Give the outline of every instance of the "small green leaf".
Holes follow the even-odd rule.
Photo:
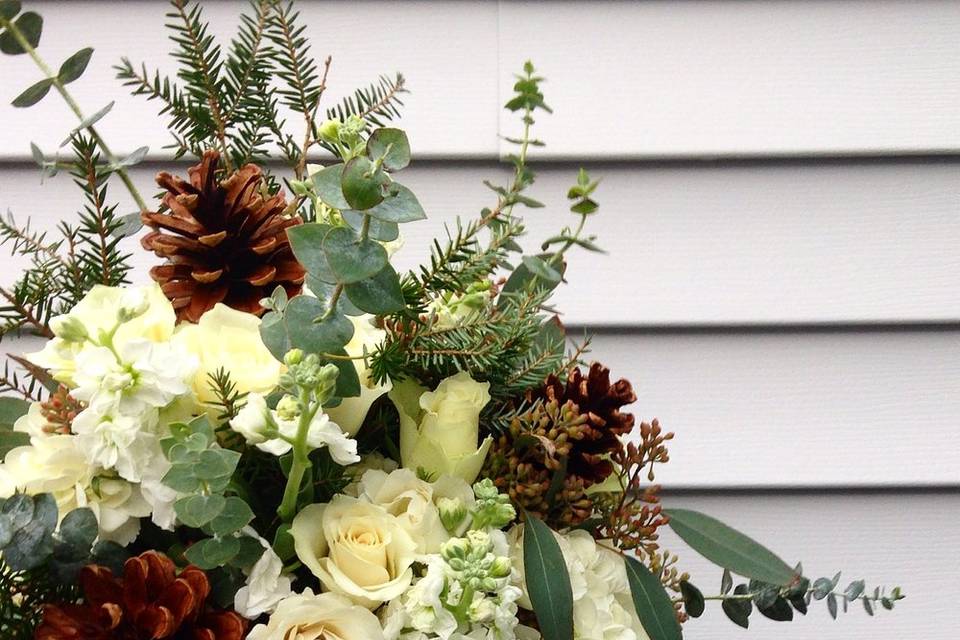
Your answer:
[[[767,607],[757,607],[761,614],[770,619],[776,621],[791,621],[793,618],[793,610],[785,599],[781,597],[777,597]]]
[[[143,226],[142,218],[140,212],[134,212],[120,216],[117,220],[120,224],[110,233],[113,237],[122,239],[136,234]]]
[[[721,594],[725,595],[730,592],[733,587],[733,583],[732,576],[729,569],[724,569],[722,576],[721,585]]]
[[[414,194],[407,187],[395,182],[389,186],[390,193],[377,205],[363,212],[372,217],[386,222],[403,223],[411,222],[423,219],[427,217],[420,203]]]
[[[81,130],[91,127],[108,114],[112,109],[115,103],[112,101],[92,115],[84,119],[81,123],[71,130],[67,137],[61,142],[60,146],[62,147],[68,144],[74,136]]]
[[[547,263],[545,259],[538,256],[522,256],[522,264],[534,275],[550,283],[559,283],[562,279],[562,275],[555,269]]]
[[[15,531],[24,527],[30,522],[33,517],[35,508],[34,501],[32,497],[25,494],[15,494],[4,501],[0,510],[0,516],[6,517],[10,524],[11,528]]]
[[[93,48],[87,47],[78,51],[68,58],[61,66],[58,73],[58,80],[63,84],[67,84],[76,80],[83,74],[90,60],[93,53]]]
[[[261,336],[265,344],[277,359],[282,360],[284,354],[292,348],[299,348],[308,353],[331,353],[340,349],[351,339],[354,331],[353,324],[341,314],[335,313],[321,323],[314,322],[325,314],[326,308],[322,302],[310,296],[300,295],[290,300],[283,314],[272,313],[267,315],[261,325]]]
[[[682,581],[680,584],[680,590],[683,598],[685,611],[690,617],[697,618],[701,616],[705,609],[705,602],[702,593],[698,588],[688,581]]]
[[[0,0],[0,18],[10,21],[21,11],[21,3],[17,0]]]
[[[14,571],[29,570],[42,565],[53,553],[53,532],[56,527],[58,512],[56,503],[51,494],[44,493],[31,497],[25,497],[30,501],[32,509],[28,521],[20,527],[16,527],[17,521],[23,522],[21,517],[14,520],[13,535],[10,542],[3,550],[3,560]],[[13,496],[4,504],[4,508],[17,497]],[[23,514],[22,509],[18,507],[17,512]]]
[[[275,552],[282,561],[286,562],[295,557],[296,555],[294,539],[290,533],[290,524],[285,523],[280,525],[275,534],[272,546]]]
[[[633,556],[624,556],[628,580],[635,609],[641,623],[651,640],[682,640],[682,633],[670,597],[666,592],[660,580],[643,564]],[[702,613],[703,604],[701,596],[700,609]]]
[[[669,524],[672,530],[692,548],[710,561],[737,574],[771,584],[781,586],[789,585],[796,577],[794,571],[781,559],[772,552],[740,532],[707,515],[695,511],[683,509],[672,509],[666,512],[670,519]]]
[[[836,596],[831,592],[827,598],[827,607],[829,612],[834,621],[837,617],[838,611],[837,601]]]
[[[4,430],[0,429],[0,461],[3,461],[8,453],[15,448],[29,445],[30,441],[30,435],[24,432]]]
[[[750,599],[728,599],[722,601],[722,609],[729,619],[738,625],[744,628],[749,628],[749,617],[752,612],[753,607]],[[747,585],[740,584],[734,590],[734,595],[744,595],[748,593]]]
[[[199,541],[186,550],[184,555],[190,563],[204,570],[209,570],[226,565],[240,552],[241,544],[237,537],[226,537],[219,539],[212,538]]]
[[[330,363],[338,368],[339,372],[337,379],[335,392],[337,397],[343,398],[360,396],[360,383],[356,368],[345,350],[341,349],[327,351],[330,355],[339,356],[342,358],[332,359]]]
[[[394,128],[381,128],[374,131],[370,136],[367,142],[366,150],[371,159],[384,158],[383,167],[390,171],[397,171],[406,167],[410,163],[411,152],[407,136],[404,131]]]
[[[174,507],[178,517],[187,527],[199,528],[209,523],[223,511],[227,500],[222,495],[192,495],[175,501]]]
[[[234,533],[238,531],[248,524],[253,519],[254,515],[251,509],[243,499],[235,496],[232,496],[227,498],[222,510],[210,523],[210,528],[217,536],[222,536]]]
[[[351,229],[347,227],[333,227],[324,238],[322,246],[331,270],[338,283],[347,284],[362,281],[379,273],[388,263],[386,251],[378,242],[369,239],[363,240]]]
[[[194,471],[197,478],[206,481],[224,477],[228,477],[232,475],[239,461],[241,453],[230,450],[224,449],[219,448],[208,449],[200,452]]]
[[[61,522],[59,533],[63,541],[71,547],[88,552],[96,539],[99,529],[97,519],[92,510],[88,508],[77,508],[67,514]]]
[[[389,262],[382,270],[369,279],[345,285],[344,290],[350,301],[359,308],[369,313],[380,315],[397,312],[403,309],[405,303],[400,285],[399,277]]]
[[[199,490],[201,484],[199,479],[197,478],[192,464],[174,464],[163,477],[162,483],[180,493],[191,493]]]
[[[241,546],[236,556],[231,560],[230,564],[236,567],[247,571],[258,561],[265,551],[264,546],[256,539],[245,535],[238,538]]]
[[[24,108],[32,106],[37,103],[46,96],[53,83],[52,79],[43,79],[25,90],[12,101],[12,106],[19,108]]]
[[[584,198],[570,207],[571,212],[583,215],[589,215],[595,213],[599,208],[599,204],[595,201],[589,198]]]
[[[351,209],[350,205],[344,197],[341,186],[341,181],[344,168],[344,163],[329,166],[316,173],[311,177],[318,197],[328,206],[338,210]]]
[[[549,527],[541,521],[528,514],[526,518],[523,540],[523,553],[526,588],[544,640],[573,640],[573,600],[569,574],[560,547]]]
[[[0,514],[0,552],[11,541],[13,534],[13,529],[10,518]]]
[[[14,23],[15,28],[20,31],[27,43],[34,49],[38,46],[42,30],[43,21],[41,16],[33,11],[21,14]],[[27,50],[22,47],[20,43],[13,35],[9,28],[0,34],[0,51],[6,54],[15,55],[26,53]],[[5,9],[6,13],[11,9]]]
[[[874,608],[871,601],[868,597],[864,596],[862,599],[863,605],[866,612],[869,616],[874,616]]]
[[[349,204],[350,208],[363,211],[371,208],[382,202],[384,198],[381,187],[382,181],[379,177],[373,164],[368,158],[360,156],[349,161],[344,167],[341,178],[341,187],[344,198]]]
[[[397,223],[376,219],[371,216],[368,232],[368,237],[375,240],[386,242],[396,240],[399,236],[399,229]],[[351,210],[342,210],[341,215],[350,227],[359,232],[362,227],[365,213]]]
[[[287,235],[292,251],[297,259],[311,275],[325,282],[336,283],[336,278],[331,269],[322,245],[325,237],[334,227],[328,224],[316,223],[309,223],[294,226],[287,229]]]
[[[834,586],[832,581],[826,578],[819,578],[812,584],[812,597],[817,600],[821,600],[829,595]]]
[[[118,160],[114,166],[120,168],[133,166],[143,162],[149,151],[149,146],[144,146],[139,148],[138,148],[125,157]]]
[[[844,594],[848,600],[854,600],[864,593],[865,585],[865,580],[857,580],[849,584]]]

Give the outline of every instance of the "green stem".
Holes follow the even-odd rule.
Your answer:
[[[293,448],[293,458],[282,501],[278,509],[278,514],[284,523],[290,523],[296,514],[297,499],[302,486],[305,473],[310,468],[309,451],[307,444],[307,438],[310,425],[319,408],[319,404],[309,409],[309,395],[301,391],[301,402],[305,410],[301,413],[296,436],[292,444]]]
[[[86,119],[79,106],[53,71],[40,56],[13,22],[0,18],[0,22],[19,44],[29,55],[41,71],[57,90],[81,123]],[[125,168],[119,166],[114,170],[119,176],[141,211],[147,211],[147,205],[133,183]],[[89,125],[87,129],[104,153],[112,166],[116,165],[117,160],[93,125]]]

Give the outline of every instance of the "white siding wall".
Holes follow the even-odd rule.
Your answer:
[[[819,605],[800,624],[776,624],[757,617],[746,636],[757,638],[947,638],[960,624],[960,614],[949,602],[956,576],[960,501],[960,158],[960,3],[943,0],[528,2],[301,2],[317,54],[334,55],[330,96],[342,94],[384,71],[403,70],[412,87],[404,117],[418,159],[405,179],[421,197],[431,220],[408,227],[401,266],[416,264],[443,223],[474,212],[490,199],[480,179],[505,172],[493,162],[507,150],[496,137],[515,133],[515,122],[498,110],[510,88],[510,72],[530,57],[550,80],[544,89],[556,115],[541,117],[539,135],[547,140],[535,191],[551,207],[529,215],[532,238],[542,238],[564,220],[563,190],[581,162],[603,179],[594,229],[611,256],[574,255],[570,285],[559,295],[567,324],[597,333],[594,354],[636,384],[640,417],[658,417],[678,435],[660,479],[675,491],[670,501],[717,514],[820,575],[842,568],[873,583],[901,583],[909,597],[896,611],[871,621],[858,609],[834,623]],[[152,191],[151,175],[169,164],[163,127],[152,105],[125,96],[108,69],[122,54],[167,68],[162,1],[35,2],[46,20],[42,53],[55,62],[87,43],[97,48],[89,71],[74,91],[89,113],[115,98],[118,104],[100,128],[120,151],[150,144],[152,161],[132,173],[141,190]],[[0,208],[49,228],[80,204],[66,177],[41,187],[27,149],[31,139],[50,152],[74,124],[64,106],[53,96],[31,110],[4,109],[0,127]],[[5,104],[37,77],[27,59],[0,59],[0,104]],[[690,638],[730,638],[741,633],[714,610],[687,628]],[[717,586],[720,576],[666,533],[664,542],[679,549],[705,590]],[[230,33],[240,2],[208,2],[220,33]],[[0,267],[9,274],[19,263],[5,258]],[[139,254],[138,278],[152,257]]]

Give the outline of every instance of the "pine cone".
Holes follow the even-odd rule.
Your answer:
[[[220,155],[217,151],[209,150],[204,153],[201,163],[188,170],[189,182],[166,172],[158,173],[157,183],[167,191],[162,201],[168,209],[167,213],[147,212],[140,214],[144,224],[154,229],[141,240],[142,247],[167,260],[164,264],[152,268],[150,273],[176,308],[178,319],[196,322],[202,314],[220,302],[243,311],[258,314],[264,312],[258,301],[270,294],[277,285],[283,286],[291,297],[299,293],[306,273],[293,254],[286,235],[286,228],[302,223],[299,218],[284,215],[287,204],[282,193],[267,197],[262,191],[263,177],[259,167],[249,163],[221,181],[217,179],[217,171]]]
[[[606,458],[622,447],[620,436],[628,434],[633,428],[635,419],[633,413],[620,413],[620,408],[636,401],[636,397],[628,380],[621,379],[611,385],[609,368],[594,361],[585,377],[579,368],[572,369],[565,384],[553,375],[548,378],[542,390],[534,395],[534,399],[551,400],[561,404],[572,401],[577,407],[577,412],[586,418],[583,436],[573,444],[568,462],[568,473],[583,478],[586,486],[601,482],[613,472],[613,464]]]
[[[167,556],[155,551],[148,551],[125,562],[122,580],[116,578],[110,570],[102,566],[88,565],[81,570],[80,580],[84,598],[83,604],[47,605],[35,636],[39,640],[242,640],[248,623],[235,612],[211,609],[206,603],[210,590],[210,584],[204,572],[191,565],[177,575],[175,565]]]
[[[565,384],[554,376],[549,377],[543,387],[527,395],[534,408],[513,418],[508,429],[496,439],[486,462],[484,473],[524,511],[538,516],[549,524],[560,527],[577,526],[593,514],[593,502],[585,490],[609,477],[614,470],[610,457],[623,449],[619,436],[629,433],[634,425],[634,415],[620,412],[621,407],[637,400],[629,382],[622,379],[611,385],[608,368],[594,362],[585,376],[578,368],[571,371]]]

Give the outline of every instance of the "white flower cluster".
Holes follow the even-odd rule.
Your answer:
[[[573,596],[574,638],[581,640],[650,640],[642,626],[632,603],[630,589],[623,560],[618,553],[597,543],[587,531],[574,530],[564,534],[554,533],[563,554],[570,578]],[[523,587],[522,526],[517,526],[507,535],[510,541],[511,557],[518,572],[519,580],[516,584]],[[518,603],[525,608],[532,608],[525,595]]]
[[[94,287],[71,311],[50,321],[54,336],[40,351],[26,356],[32,363],[47,370],[83,407],[70,423],[70,433],[61,434],[45,419],[41,405],[35,402],[14,428],[30,435],[30,445],[13,449],[0,467],[0,497],[17,492],[54,494],[61,516],[78,507],[90,507],[98,518],[101,539],[126,545],[134,540],[139,530],[139,519],[150,515],[157,525],[169,529],[176,523],[173,504],[178,494],[160,482],[170,467],[159,445],[169,424],[212,409],[209,375],[221,367],[230,372],[232,380],[242,392],[267,392],[276,386],[281,366],[259,340],[259,318],[218,305],[196,325],[177,325],[174,309],[157,284],[145,287]]]

